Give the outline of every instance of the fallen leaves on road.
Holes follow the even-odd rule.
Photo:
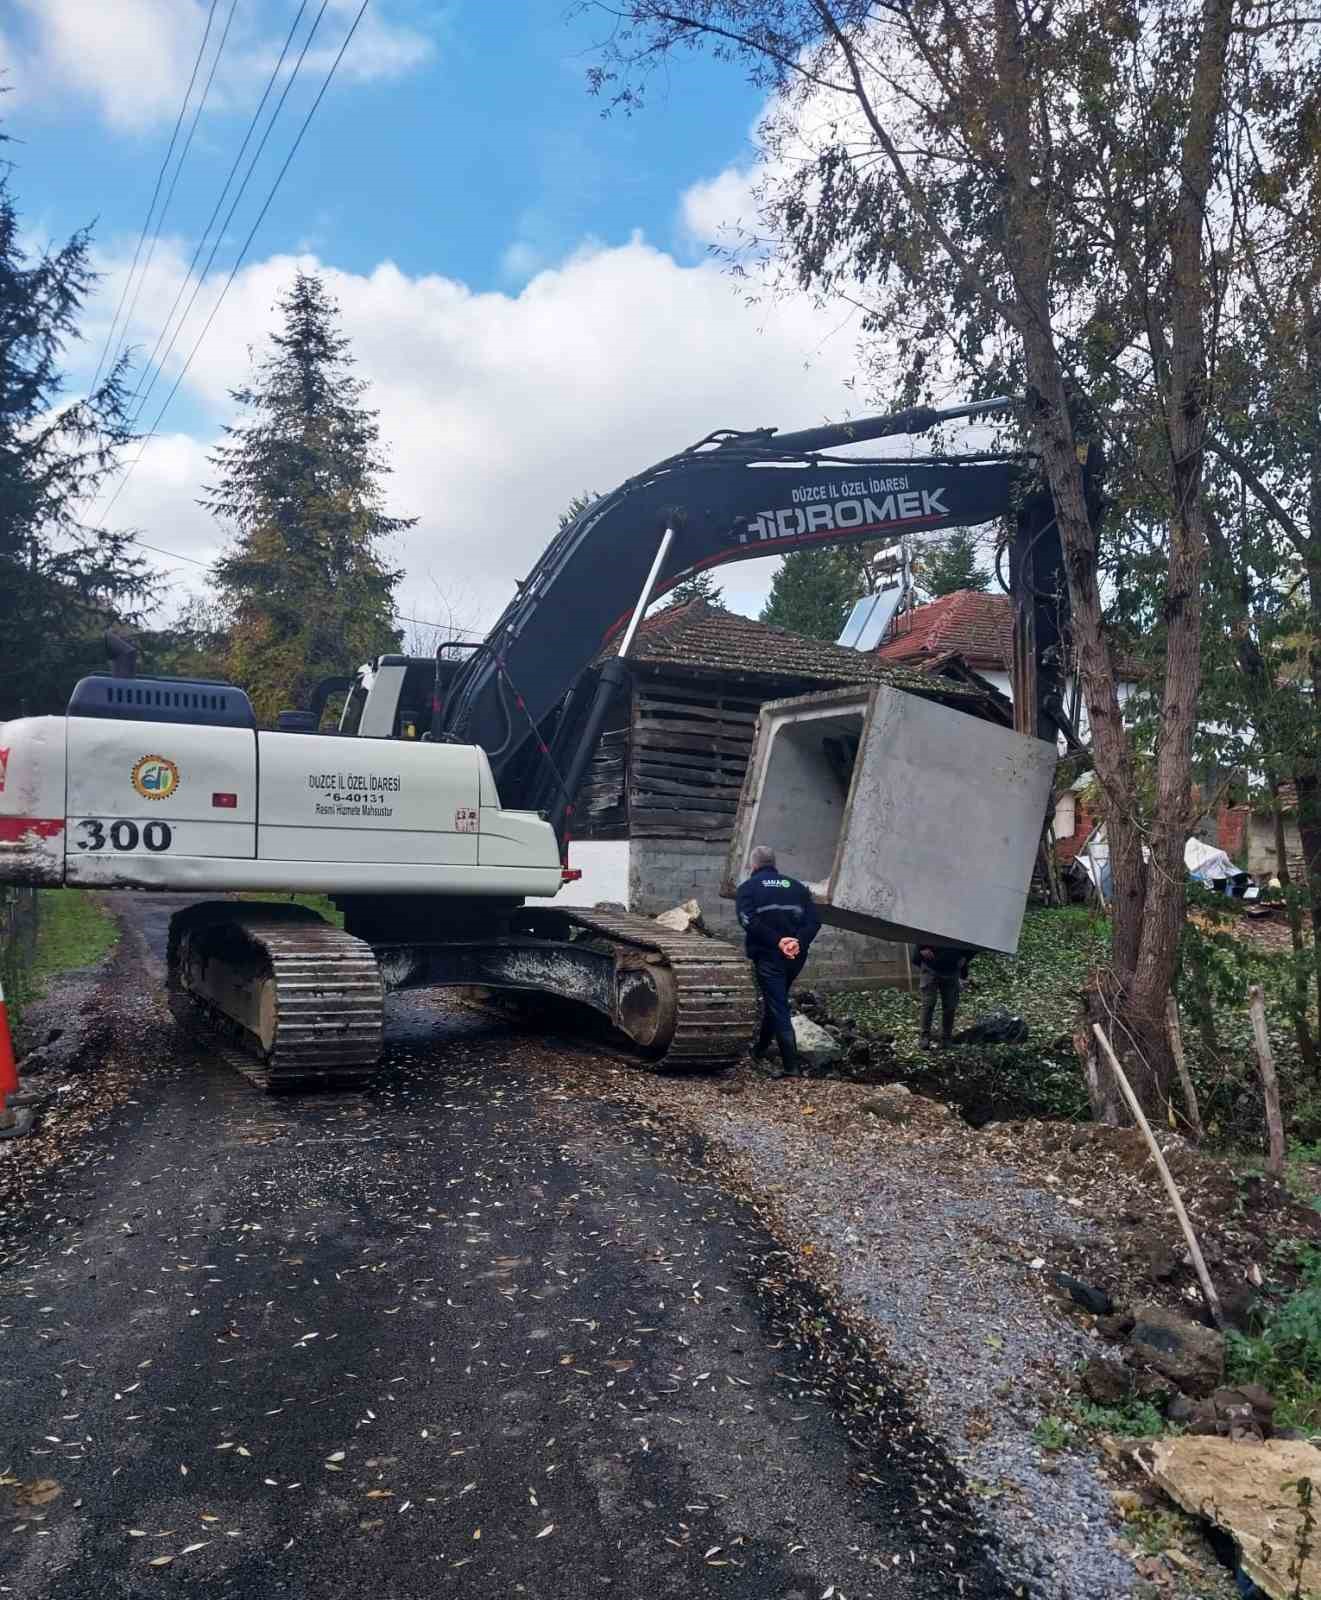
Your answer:
[[[16,1504],[24,1506],[39,1506],[47,1504],[59,1497],[63,1492],[62,1486],[55,1479],[43,1478],[19,1484],[15,1491],[14,1498]]]

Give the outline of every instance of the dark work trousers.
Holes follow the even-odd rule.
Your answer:
[[[942,975],[923,968],[920,973],[919,982],[921,997],[921,1019],[920,1036],[924,1039],[930,1039],[937,998],[940,998],[942,1013],[942,1036],[947,1042],[952,1036],[954,1020],[960,995],[961,983],[958,974]]]
[[[761,993],[763,1009],[761,1028],[755,1051],[758,1055],[765,1054],[773,1038],[779,1045],[782,1064],[787,1069],[797,1064],[797,1053],[788,1000],[789,989],[803,968],[806,958],[803,954],[791,962],[777,952],[756,956],[754,964],[757,981]]]

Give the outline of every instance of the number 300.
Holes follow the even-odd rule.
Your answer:
[[[89,819],[79,823],[81,837],[76,841],[80,850],[95,852],[104,849],[107,843],[115,850],[125,852],[136,850],[140,844],[150,853],[160,853],[168,850],[172,842],[172,831],[168,823],[157,821],[146,823],[140,830],[136,823],[127,819],[119,819],[108,825],[99,820]]]

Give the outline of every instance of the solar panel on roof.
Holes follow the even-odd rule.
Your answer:
[[[895,614],[903,592],[901,587],[896,586],[861,598],[855,602],[837,644],[866,653],[878,648],[888,626]]]

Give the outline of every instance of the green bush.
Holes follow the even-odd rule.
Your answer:
[[[1121,1405],[1109,1406],[1079,1400],[1072,1409],[1080,1426],[1090,1432],[1113,1434],[1122,1438],[1148,1438],[1174,1431],[1166,1422],[1157,1406],[1147,1399],[1131,1398]]]
[[[1302,1274],[1300,1288],[1278,1304],[1262,1306],[1258,1331],[1248,1336],[1231,1331],[1227,1335],[1227,1370],[1231,1382],[1257,1382],[1275,1394],[1277,1404],[1275,1419],[1279,1425],[1313,1430],[1321,1426],[1321,1251],[1305,1248],[1297,1258]]]
[[[1065,1448],[1070,1441],[1072,1430],[1069,1424],[1062,1418],[1052,1415],[1048,1415],[1041,1418],[1033,1430],[1033,1439],[1042,1449],[1053,1452]]]

